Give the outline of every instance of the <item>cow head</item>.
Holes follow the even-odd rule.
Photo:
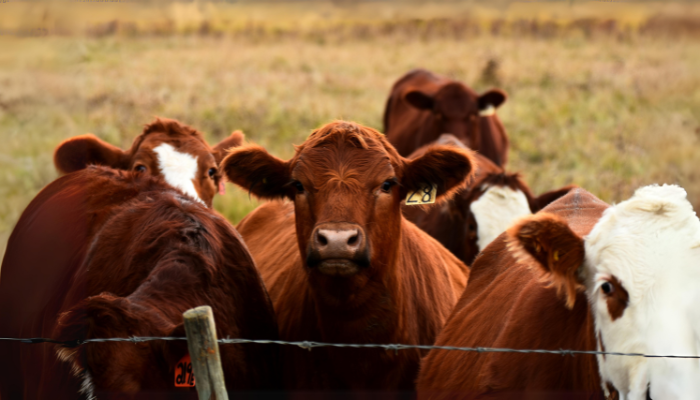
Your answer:
[[[662,355],[700,355],[700,313],[697,306],[700,301],[700,223],[686,197],[685,191],[677,186],[666,185],[645,187],[637,190],[632,198],[606,210],[587,237],[581,238],[574,233],[563,219],[546,213],[527,218],[509,230],[510,244],[518,253],[532,256],[551,279],[552,285],[565,294],[567,307],[572,307],[578,290],[586,290],[595,324],[599,350]],[[675,399],[700,397],[700,363],[696,360],[598,355],[598,363],[605,392],[611,384],[625,399]]]
[[[131,170],[163,178],[168,184],[181,190],[190,196],[210,206],[217,189],[222,193],[224,186],[218,166],[227,149],[238,146],[243,142],[243,133],[236,131],[212,148],[204,139],[201,133],[190,127],[170,119],[159,118],[146,126],[142,134],[135,139],[130,149],[124,150],[103,141],[91,134],[74,137],[62,142],[56,149],[54,155],[54,164],[60,173],[69,173],[82,169],[92,164],[108,166],[116,169]]]
[[[406,101],[414,107],[431,113],[432,121],[437,133],[450,133],[456,136],[470,148],[475,149],[480,148],[480,116],[492,115],[495,109],[505,102],[507,96],[502,90],[493,89],[481,95],[459,82],[452,82],[443,86],[434,94],[415,89],[407,92],[404,97]]]
[[[381,278],[394,266],[400,241],[402,221],[400,206],[407,194],[429,183],[436,185],[438,201],[447,197],[470,176],[472,161],[470,152],[446,146],[429,147],[421,157],[410,160],[401,157],[380,132],[351,122],[337,121],[315,130],[302,145],[296,147],[296,155],[288,161],[278,159],[257,146],[240,147],[231,151],[222,163],[222,168],[228,179],[262,198],[287,198],[294,202],[297,238],[301,257],[311,279],[338,286],[334,296],[346,299],[352,297],[357,300],[362,297],[361,287]]]
[[[535,213],[557,199],[565,195],[576,186],[571,185],[536,196],[532,192],[519,173],[508,173],[487,158],[477,153],[474,156],[477,166],[474,180],[465,187],[460,189],[452,199],[442,208],[441,213],[446,214],[446,218],[456,223],[448,225],[461,225],[462,231],[446,233],[452,237],[450,250],[468,265],[472,263],[477,254],[521,217]],[[460,140],[451,134],[442,134],[435,143],[443,145],[466,148]],[[410,158],[421,153],[419,148]]]
[[[153,341],[137,344],[126,342],[110,342],[95,344],[85,344],[74,347],[57,347],[57,355],[61,360],[70,364],[74,375],[82,380],[81,392],[88,398],[94,398],[95,391],[130,394],[151,390],[167,390],[172,388],[176,364],[187,352],[186,342],[178,342]],[[128,298],[118,297],[108,293],[86,298],[70,310],[61,314],[58,320],[56,337],[63,341],[83,339],[141,336],[164,336],[185,337],[183,324],[175,325],[163,316],[160,311],[131,302]]]

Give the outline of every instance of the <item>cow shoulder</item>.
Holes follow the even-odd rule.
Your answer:
[[[439,319],[439,326],[441,326],[457,300],[466,286],[469,275],[469,268],[436,240],[410,222],[404,219],[402,225],[402,240],[399,257],[399,264],[402,268],[400,277],[414,286],[413,295],[415,304],[422,304],[431,309],[432,315]],[[425,299],[419,296],[428,296]]]

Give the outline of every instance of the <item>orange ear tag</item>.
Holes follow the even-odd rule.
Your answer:
[[[195,387],[195,382],[190,355],[188,354],[181,359],[176,365],[175,372],[175,378],[174,383],[175,387]]]
[[[225,184],[222,179],[219,183],[219,193],[220,195],[224,195],[225,193]]]

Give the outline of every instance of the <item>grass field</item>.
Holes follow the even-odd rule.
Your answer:
[[[657,5],[633,4],[626,11],[615,4],[618,34],[587,34],[585,30],[553,34],[498,34],[470,30],[430,33],[404,5],[375,11],[367,3],[354,10],[344,3],[295,5],[286,12],[276,6],[231,5],[233,13],[225,26],[225,12],[188,12],[188,4],[151,6],[132,13],[135,25],[117,23],[116,28],[103,25],[113,20],[110,13],[96,7],[119,7],[112,4],[90,4],[94,11],[62,18],[59,2],[45,8],[43,21],[58,33],[40,37],[0,36],[0,233],[0,256],[18,216],[39,190],[57,176],[52,163],[52,149],[64,138],[89,132],[125,148],[154,116],[174,117],[205,132],[210,142],[217,141],[235,129],[242,129],[249,140],[263,145],[282,158],[292,155],[292,144],[301,143],[313,128],[337,118],[349,119],[380,129],[384,104],[391,84],[407,70],[420,66],[460,79],[480,91],[496,85],[509,92],[509,101],[498,111],[512,140],[509,170],[521,170],[536,193],[573,182],[611,203],[627,198],[639,186],[654,183],[678,183],[686,188],[695,207],[700,205],[700,40],[696,36],[636,34]],[[257,205],[255,199],[229,185],[227,194],[216,199],[214,207],[235,223]],[[507,21],[517,7],[501,3],[502,11],[466,7],[454,15],[492,15]],[[1,4],[24,18],[24,24],[31,27],[42,14],[23,3]],[[386,24],[392,21],[409,21],[399,29],[378,29],[367,34],[347,28],[367,22]],[[522,10],[560,24],[566,10],[554,14],[558,4],[535,11]],[[450,8],[423,9],[423,14],[450,27],[441,14]],[[0,16],[0,28],[17,29],[10,17]],[[148,26],[161,26],[172,30],[164,33],[146,32]],[[84,20],[93,15],[93,21],[71,26],[67,21]],[[256,18],[266,12],[274,9],[273,19]],[[488,74],[483,73],[489,61],[498,66]],[[696,6],[670,8],[681,13]],[[196,35],[203,25],[215,27]],[[246,18],[261,25],[245,25]],[[316,22],[324,29],[314,31]]]

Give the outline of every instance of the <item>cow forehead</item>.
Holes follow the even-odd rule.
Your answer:
[[[306,151],[293,166],[292,175],[296,180],[302,177],[313,183],[316,189],[328,188],[335,189],[341,186],[351,186],[359,188],[376,183],[375,180],[386,179],[395,175],[395,170],[388,157],[385,153],[368,150],[349,148],[332,149],[328,148],[313,148]]]
[[[161,132],[153,132],[144,136],[137,149],[132,150],[137,154],[141,152],[145,152],[152,151],[156,148],[165,143],[170,145],[180,153],[185,153],[197,158],[201,161],[209,162],[215,162],[212,152],[207,143],[203,141],[199,136],[176,134]]]
[[[152,150],[157,154],[158,167],[166,182],[172,186],[177,188],[193,198],[203,203],[194,185],[194,180],[196,179],[198,170],[198,158],[190,154],[179,151],[169,143],[162,143]]]
[[[393,173],[398,166],[398,158],[387,151],[383,144],[372,138],[348,135],[346,136],[336,135],[336,137],[329,137],[299,148],[292,162],[292,174],[302,173],[311,179],[324,181],[334,178],[351,177],[355,179],[365,179],[377,174],[388,173]]]
[[[477,244],[480,251],[483,249],[510,226],[514,221],[523,216],[531,214],[529,204],[526,196],[520,189],[497,185],[486,185],[481,188],[484,192],[479,198],[470,204],[470,210],[474,216],[477,224],[477,233],[478,237]]]
[[[477,104],[478,96],[463,85],[457,83],[453,83],[444,86],[436,95],[436,98],[438,102],[438,107],[441,111],[449,116],[464,116],[470,111],[475,111],[478,109]]]

